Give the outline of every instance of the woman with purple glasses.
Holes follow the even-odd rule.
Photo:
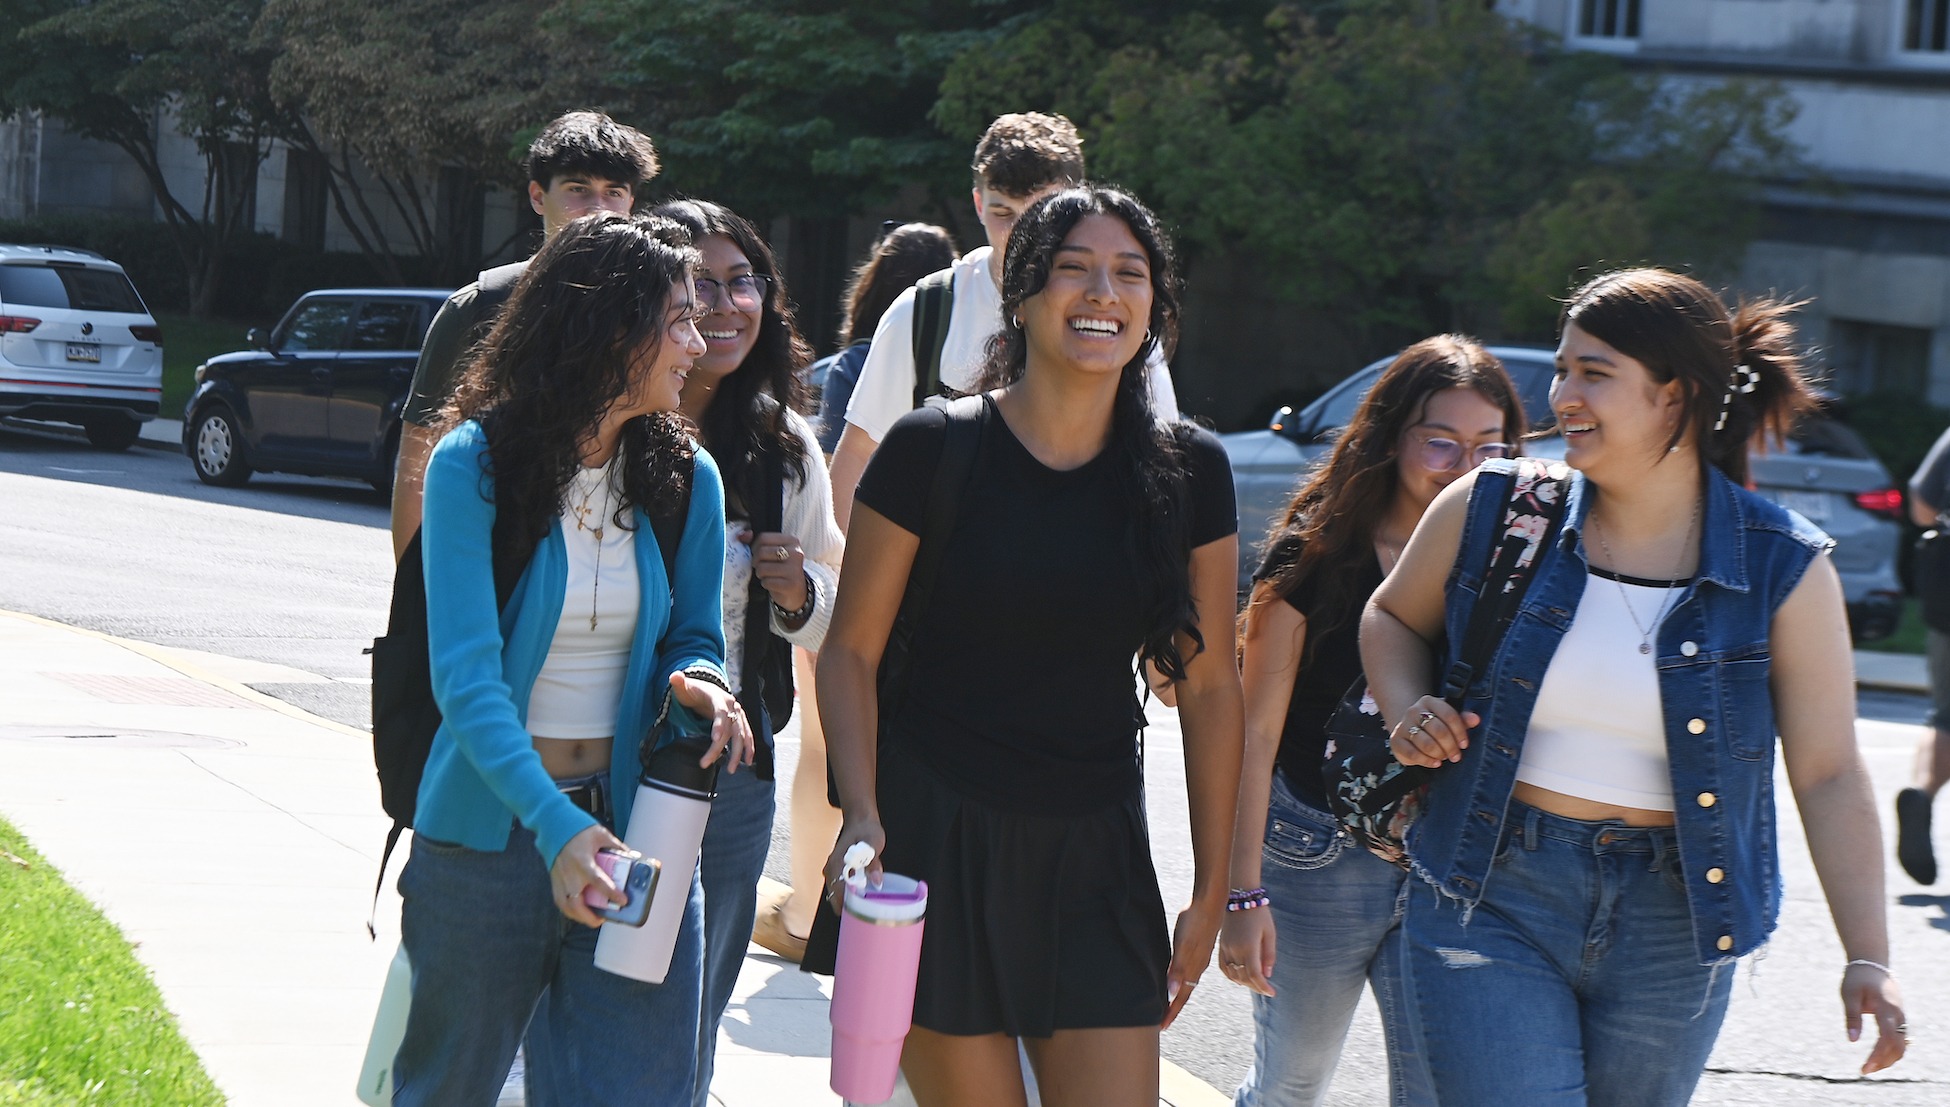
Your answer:
[[[1219,954],[1226,976],[1254,990],[1255,1059],[1236,1095],[1237,1107],[1309,1105],[1323,1102],[1364,980],[1372,985],[1384,1017],[1394,1105],[1434,1102],[1403,1021],[1393,934],[1403,871],[1347,838],[1329,812],[1322,778],[1327,722],[1360,669],[1356,642],[1361,609],[1395,563],[1425,509],[1441,489],[1488,458],[1511,455],[1525,422],[1515,387],[1498,361],[1472,339],[1444,334],[1409,346],[1384,371],[1323,465],[1296,493],[1273,535],[1241,625],[1247,744],[1231,863],[1231,885],[1256,906],[1227,915]]]

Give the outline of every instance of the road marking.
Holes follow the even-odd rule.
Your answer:
[[[51,465],[47,467],[50,471],[78,475],[123,475],[125,471],[121,470],[93,469],[80,469]]]

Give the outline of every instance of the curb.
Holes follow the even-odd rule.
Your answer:
[[[258,691],[242,683],[212,672],[179,656],[170,648],[119,637],[26,613],[0,610],[0,615],[45,627],[57,629],[89,637],[127,649],[177,671],[186,677],[217,687],[256,706],[272,710],[302,722],[364,740],[370,740],[370,733],[311,713],[277,698]]]
[[[4,421],[11,429],[41,431],[65,437],[85,440],[85,433],[79,426],[65,423],[47,423],[29,420],[17,420],[9,417]],[[183,452],[180,442],[143,436],[136,440],[134,447],[167,452],[181,456]],[[151,424],[143,423],[145,428]]]

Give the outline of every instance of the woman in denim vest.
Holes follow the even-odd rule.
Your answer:
[[[1364,982],[1372,984],[1386,1030],[1393,1104],[1428,1104],[1433,1099],[1402,1015],[1395,924],[1403,870],[1352,842],[1329,812],[1322,778],[1327,722],[1360,669],[1356,643],[1361,608],[1398,559],[1413,529],[1437,493],[1485,459],[1509,456],[1526,423],[1514,386],[1498,360],[1471,339],[1445,334],[1410,345],[1383,371],[1322,466],[1295,495],[1267,552],[1242,624],[1246,751],[1230,868],[1233,888],[1264,893],[1244,901],[1268,906],[1231,912],[1223,925],[1219,954],[1226,976],[1254,990],[1255,1058],[1234,1097],[1239,1107],[1290,1107],[1323,1102]]]
[[[1576,292],[1564,311],[1552,403],[1566,442],[1565,516],[1491,665],[1472,679],[1460,710],[1438,698],[1438,642],[1460,640],[1491,544],[1502,537],[1505,504],[1473,497],[1466,477],[1439,496],[1363,617],[1362,658],[1400,761],[1434,769],[1424,812],[1407,837],[1412,866],[1402,925],[1404,980],[1442,1104],[1686,1104],[1699,1080],[1725,1014],[1734,960],[1758,948],[1775,927],[1781,895],[1772,788],[1776,734],[1844,952],[1840,987],[1852,1041],[1866,1012],[1879,1024],[1864,1073],[1892,1065],[1906,1049],[1901,996],[1889,971],[1880,838],[1868,776],[1855,743],[1849,632],[1828,538],[1801,518],[1746,490],[1749,444],[1778,439],[1811,403],[1784,303],[1745,301],[1732,312],[1699,281],[1658,269],[1602,275]]]

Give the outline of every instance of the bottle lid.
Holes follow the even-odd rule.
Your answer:
[[[643,754],[643,770],[641,783],[684,794],[693,795],[708,801],[715,799],[717,781],[723,756],[705,767],[698,763],[710,748],[707,738],[679,738]]]
[[[924,917],[927,903],[927,886],[925,882],[894,873],[884,873],[880,885],[847,886],[844,901],[846,911],[866,921],[881,923],[901,923],[915,921]]]

